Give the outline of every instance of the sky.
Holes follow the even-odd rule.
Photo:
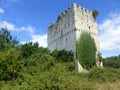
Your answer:
[[[97,21],[99,33],[100,44],[102,56],[105,57],[120,55],[120,0],[0,0],[0,28],[7,28],[11,33],[11,34],[19,40],[21,44],[32,41],[35,42],[37,42],[41,45],[39,46],[47,47],[47,33],[48,27],[51,23],[55,22],[59,14],[60,14],[68,8],[73,2],[80,6],[90,10],[97,10],[99,11],[99,15],[97,17]]]

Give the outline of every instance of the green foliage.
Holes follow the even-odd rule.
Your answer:
[[[51,54],[47,48],[39,47],[40,46],[36,43],[34,43],[30,42],[32,43],[27,43],[24,45],[20,47],[20,49],[17,48],[12,46],[12,47],[8,45],[11,45],[11,43],[5,43],[4,46],[5,48],[9,47],[9,49],[4,50],[0,51],[0,90],[94,90],[99,89],[104,90],[110,90],[111,88],[116,90],[118,89],[119,90],[120,85],[120,69],[108,68],[102,68],[104,69],[98,68],[94,68],[89,71],[91,72],[85,73],[75,73],[74,70],[73,54],[71,51],[59,50],[61,51],[55,50],[54,50]],[[89,55],[88,52],[93,50],[89,49],[92,48],[90,44],[89,40],[87,37],[83,37],[85,38],[85,42],[88,42],[90,47],[91,48],[87,48],[86,46],[84,47],[88,50],[86,53],[88,58]],[[115,60],[118,58],[114,58]],[[101,56],[100,59],[98,60],[101,60]],[[93,64],[92,62],[91,66]],[[107,88],[107,89],[105,88],[106,86]],[[21,56],[22,54],[22,58]]]
[[[3,51],[4,49],[8,49],[8,48],[17,46],[19,42],[17,42],[19,41],[15,39],[17,38],[13,38],[13,37],[7,29],[3,28],[0,30],[0,51]]]
[[[13,48],[9,49],[9,50],[4,52],[0,52],[0,80],[7,80],[5,81],[10,80],[17,78],[20,74],[19,73],[22,67],[23,67],[23,63],[20,61],[19,56],[20,52]]]
[[[39,53],[44,53],[49,54],[49,50],[47,48],[39,47],[39,45],[36,41],[36,43],[31,42],[21,45],[20,49],[21,51],[21,55],[23,58],[27,58],[31,56],[32,54]]]
[[[96,18],[99,13],[97,10],[94,10],[92,13],[95,20]]]
[[[112,84],[116,82],[120,83],[119,81],[120,79],[120,73],[119,71],[120,69],[114,69],[104,68],[106,69],[95,68],[91,69],[89,73],[74,73],[67,71],[67,69],[65,65],[61,63],[57,63],[54,67],[50,68],[48,71],[40,72],[40,73],[36,75],[32,75],[28,73],[24,73],[24,76],[21,78],[16,79],[11,82],[0,82],[0,89],[3,90],[27,90],[25,89],[34,90],[94,90],[99,89],[98,86],[100,87],[101,84],[105,85],[109,83]],[[114,88],[108,85],[107,87],[112,88]],[[102,90],[106,89],[104,88],[102,88]],[[120,84],[116,85],[119,86],[119,85]],[[117,89],[119,90],[118,87]],[[109,90],[108,88],[107,90]]]
[[[73,52],[71,51],[63,50],[59,50],[59,52],[56,48],[51,54],[55,59],[61,62],[68,62],[73,61]]]
[[[96,57],[95,59],[96,55],[96,48],[94,40],[90,35],[88,32],[82,32],[78,41],[77,42],[77,56],[80,63],[84,68],[89,69],[91,68],[95,65],[96,61]]]
[[[21,49],[21,56],[26,58],[30,56],[38,50],[39,46],[39,44],[38,43],[28,42],[30,43],[23,44],[20,49]]]
[[[90,73],[88,75],[89,79],[93,80],[94,81],[102,83],[109,82],[114,82],[118,80],[120,80],[120,69],[106,68],[92,68],[94,69],[90,70]]]
[[[103,63],[104,67],[111,67],[116,68],[120,68],[120,54],[119,56],[115,56],[109,57],[103,59]]]

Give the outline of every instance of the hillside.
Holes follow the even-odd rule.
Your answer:
[[[5,36],[0,34],[1,43],[0,41],[0,90],[119,90],[120,86],[120,67],[116,67],[110,65],[108,61],[109,59],[111,64],[113,60],[115,60],[118,66],[120,66],[120,56],[115,56],[118,58],[109,58],[103,59],[104,64],[104,68],[100,68],[94,67],[90,69],[88,73],[76,73],[74,67],[75,67],[73,59],[73,53],[70,51],[63,50],[57,51],[59,50],[55,50],[51,53],[47,48],[39,47],[39,44],[30,42],[23,45],[18,45],[17,40],[13,38],[10,37],[12,37],[8,31],[6,31],[6,33],[7,37],[3,37]]]

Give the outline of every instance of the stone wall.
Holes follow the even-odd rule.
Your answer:
[[[72,50],[76,55],[76,42],[79,37],[80,37],[80,33],[83,31],[87,31],[90,32],[95,41],[97,49],[97,51],[100,51],[100,48],[98,36],[98,31],[96,21],[93,16],[92,13],[93,12],[86,9],[76,5],[76,4],[73,3],[66,11],[61,13],[62,14],[58,16],[57,21],[49,26],[48,31],[48,47],[52,52],[55,49],[62,50],[60,49]]]
[[[76,31],[76,42],[80,36],[80,34],[83,30],[84,31],[90,32],[91,35],[94,39],[96,44],[97,50],[98,51],[100,51],[100,47],[98,35],[98,30],[96,21],[93,16],[92,13],[93,12],[79,6],[76,6],[76,4],[74,4],[74,9],[75,15],[74,13],[75,17],[75,26],[77,30]]]
[[[49,25],[48,32],[48,48],[51,50],[53,50],[57,48],[59,50],[64,49],[69,50],[73,50],[71,51],[75,52],[76,44],[76,40],[75,42],[76,37],[75,28],[75,24],[74,20],[75,22],[73,6],[71,6],[67,9],[69,10],[67,10],[60,15],[58,17],[56,22],[50,26]]]

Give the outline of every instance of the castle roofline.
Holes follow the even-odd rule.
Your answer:
[[[67,12],[69,9],[79,8],[80,9],[83,11],[88,12],[86,13],[91,13],[93,12],[89,10],[80,6],[81,5],[77,5],[77,4],[73,2],[68,8],[68,9],[63,12],[59,15],[58,16],[56,21],[49,26],[49,28],[53,26],[54,26],[54,25],[58,20],[59,22],[59,19],[63,17]]]

